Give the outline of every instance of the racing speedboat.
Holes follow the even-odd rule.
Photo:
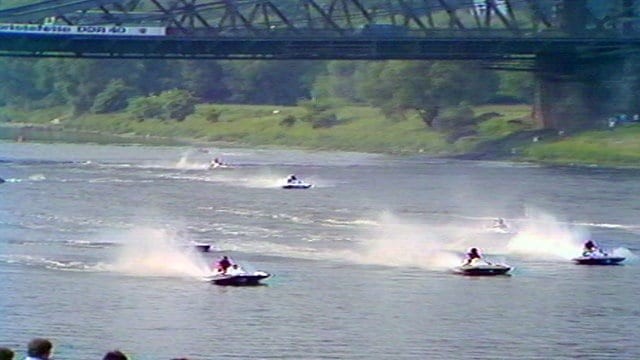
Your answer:
[[[625,260],[625,257],[616,256],[610,255],[602,251],[595,251],[593,252],[586,252],[582,254],[582,256],[572,259],[576,264],[583,265],[618,265]]]
[[[218,169],[228,169],[232,168],[232,165],[223,163],[215,162],[211,162],[213,163],[210,163],[208,168],[209,170]]]
[[[287,182],[289,183],[283,185],[282,188],[285,189],[308,189],[312,187],[312,184],[306,183],[299,180],[296,181],[291,182]]]
[[[197,249],[195,250],[197,250],[201,252],[209,252],[211,248],[211,246],[210,244],[202,243],[197,243],[195,242],[191,244]]]
[[[485,227],[485,231],[488,232],[500,234],[514,234],[517,232],[509,226],[502,218],[498,218],[490,225]]]
[[[6,181],[2,178],[0,178],[0,184],[5,182]]]
[[[485,228],[485,231],[489,233],[502,234],[515,234],[516,232],[505,226],[490,226]]]
[[[453,272],[461,275],[474,276],[487,276],[506,275],[513,268],[505,264],[495,264],[485,260],[475,259],[469,264],[464,264],[454,268]]]
[[[307,183],[297,178],[294,174],[290,174],[286,180],[286,183],[281,187],[284,189],[308,189],[312,187],[312,184]]]
[[[221,274],[223,273],[216,274],[208,278],[208,279],[212,284],[226,286],[252,286],[263,285],[260,281],[268,278],[272,275],[263,271],[247,272],[241,271],[243,272]]]

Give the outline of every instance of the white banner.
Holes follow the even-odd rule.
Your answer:
[[[88,35],[111,36],[162,36],[166,35],[166,27],[144,27],[106,26],[96,26],[92,25],[84,26],[65,25],[49,24],[45,25],[39,24],[0,24],[0,34],[5,33],[34,34],[61,35]]]

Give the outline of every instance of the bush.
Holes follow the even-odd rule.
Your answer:
[[[93,113],[99,114],[100,113],[110,113],[119,111],[125,109],[128,105],[128,100],[134,92],[133,88],[126,86],[123,80],[117,79],[110,82],[102,92],[97,95],[90,110]]]
[[[282,119],[279,124],[280,126],[289,127],[293,126],[297,120],[295,116],[291,115],[288,115]]]
[[[140,121],[152,118],[158,118],[164,120],[172,120],[183,121],[189,115],[193,114],[195,110],[196,99],[188,91],[175,89],[163,92],[159,95],[133,99],[129,104],[128,110],[134,117]]]
[[[331,112],[325,112],[320,114],[319,114],[312,119],[312,128],[328,128],[337,125],[339,121],[335,113]]]
[[[470,106],[463,104],[453,107],[444,109],[433,122],[433,127],[439,130],[451,130],[466,127],[475,124],[474,117],[474,111]]]
[[[138,97],[131,100],[128,105],[127,110],[129,112],[139,121],[144,121],[145,119],[160,118],[163,113],[163,105],[161,100],[156,96],[152,96],[148,97]]]
[[[203,117],[207,122],[214,123],[219,122],[222,112],[216,108],[208,107],[200,111]]]
[[[304,120],[307,121],[311,121],[319,115],[331,109],[331,105],[327,103],[313,100],[304,100],[298,102],[298,106],[304,108],[306,113]]]
[[[182,121],[189,115],[193,114],[195,111],[195,107],[197,100],[189,91],[174,89],[161,93],[159,97],[163,100],[163,118],[167,120],[173,120]]]

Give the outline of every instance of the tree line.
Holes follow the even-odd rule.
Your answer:
[[[295,105],[311,102],[325,108],[338,104],[358,104],[380,108],[386,115],[402,117],[409,111],[418,111],[428,126],[433,126],[442,113],[453,112],[464,113],[469,106],[491,103],[531,103],[533,80],[531,74],[486,70],[478,62],[409,61],[296,61],[274,60],[268,61],[156,60],[72,59],[28,59],[2,58],[0,62],[0,105],[30,110],[65,105],[70,107],[75,115],[90,113],[106,113],[129,110],[142,120],[146,117],[165,117],[182,120],[189,112],[179,111],[174,115],[166,107],[180,108],[181,104],[191,108],[198,103],[217,103]]]

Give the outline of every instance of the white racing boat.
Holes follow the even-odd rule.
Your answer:
[[[463,264],[454,268],[453,272],[457,274],[469,276],[485,276],[508,275],[508,272],[512,270],[511,266],[503,264],[492,263],[482,259],[474,259],[471,263],[467,264]]]
[[[259,282],[272,276],[272,275],[263,271],[246,272],[242,270],[236,272],[218,273],[207,278],[212,284],[224,286],[250,286],[265,285]]]
[[[211,163],[208,168],[209,170],[218,169],[229,169],[233,168],[233,166],[229,164],[217,163]]]
[[[220,160],[221,159],[216,158],[215,159],[211,161],[208,167],[209,170],[218,169],[229,169],[234,167],[230,164],[225,163]]]
[[[498,234],[516,234],[517,232],[510,226],[506,223],[504,219],[500,218],[498,218],[490,225],[485,227],[485,232],[493,233]]]
[[[294,175],[289,175],[287,179],[286,178],[286,183],[282,185],[283,190],[284,189],[308,189],[312,187],[314,185],[305,182],[299,179]]]
[[[284,189],[308,189],[312,187],[312,184],[310,184],[300,181],[295,181],[297,182],[293,182],[285,184],[281,187]]]

